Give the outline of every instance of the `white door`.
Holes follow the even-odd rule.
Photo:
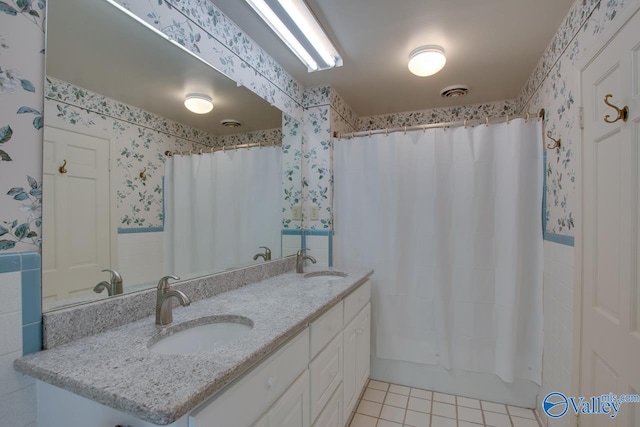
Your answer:
[[[638,285],[638,266],[640,262],[638,245],[640,228],[639,213],[639,197],[640,73],[640,13],[636,13],[610,42],[608,46],[582,71],[582,92],[584,112],[584,131],[582,171],[583,198],[582,209],[583,226],[582,233],[582,333],[580,393],[585,397],[611,393],[619,395],[640,393],[640,289]],[[580,415],[580,426],[640,426],[640,404],[622,404],[618,417],[612,420],[606,415]],[[604,99],[607,94],[613,95],[609,101],[621,107],[629,105],[630,116],[627,122],[606,123],[604,119],[607,114],[617,117],[615,110],[605,104]]]
[[[43,301],[62,300],[90,292],[98,282],[109,279],[109,275],[100,271],[110,267],[110,205],[109,182],[109,141],[47,126],[44,132],[43,180],[43,246],[42,250],[43,276]],[[59,169],[63,164],[66,172]]]

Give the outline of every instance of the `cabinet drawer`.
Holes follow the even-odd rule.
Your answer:
[[[189,416],[189,427],[208,427],[214,425],[218,427],[242,427],[252,425],[284,392],[307,367],[309,356],[309,332],[307,328],[283,348],[270,357],[228,389],[224,390],[221,394],[202,406]]]
[[[370,300],[371,296],[371,282],[368,280],[344,299],[344,325],[348,324],[360,311]]]
[[[310,359],[314,358],[325,346],[328,343],[333,339],[338,332],[342,331],[343,327],[343,303],[341,300],[338,304],[318,319],[311,323],[310,328],[311,341],[310,348]]]
[[[343,407],[343,387],[341,383],[340,385],[318,417],[313,427],[344,427],[344,422],[342,419]]]
[[[332,396],[342,381],[343,375],[343,339],[341,331],[331,342],[309,365],[311,384],[310,394],[311,404],[311,421],[313,422],[320,413]]]

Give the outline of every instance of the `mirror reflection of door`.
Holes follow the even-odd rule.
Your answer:
[[[109,183],[109,140],[102,139],[55,128],[45,127],[43,169],[43,237],[42,261],[43,265],[43,303],[69,299],[93,292],[93,287],[107,276],[100,271],[111,266],[110,206]]]

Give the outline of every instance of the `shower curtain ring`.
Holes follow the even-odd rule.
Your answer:
[[[464,122],[464,128],[467,129],[467,120],[465,117]]]
[[[369,137],[373,136],[372,135],[372,131],[373,130],[369,129]]]
[[[406,135],[407,130],[407,126],[405,126],[404,129],[404,135]]]
[[[389,136],[388,135],[389,131],[388,133],[389,129],[387,127],[385,131],[385,136]]]
[[[510,124],[509,116],[507,113],[506,118],[506,123],[509,124]]]
[[[210,150],[210,154],[213,154],[214,150],[214,149],[213,145]]]
[[[528,122],[530,118],[530,114],[528,111],[526,115],[525,123],[529,123]]]
[[[489,119],[487,116],[486,119],[485,124],[487,128],[489,125]]]
[[[202,155],[203,154],[203,150],[202,147],[199,151],[199,155]]]

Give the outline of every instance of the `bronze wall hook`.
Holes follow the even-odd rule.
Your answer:
[[[629,114],[629,110],[628,106],[625,106],[621,109],[609,102],[609,98],[613,96],[612,94],[606,94],[604,100],[605,104],[612,108],[616,110],[617,114],[617,118],[613,120],[610,119],[611,116],[608,114],[604,117],[604,121],[608,123],[615,123],[620,120],[623,120],[623,122],[627,122]]]

